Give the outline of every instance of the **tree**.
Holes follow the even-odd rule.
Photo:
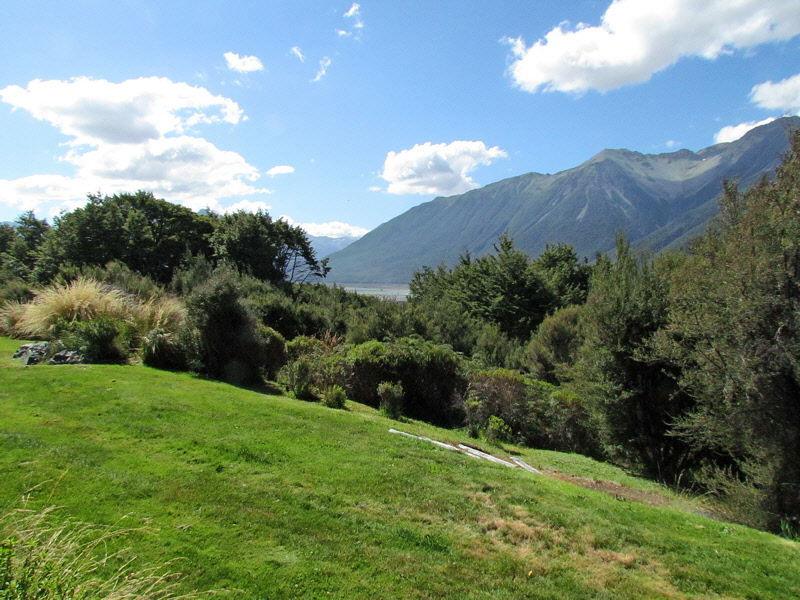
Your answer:
[[[791,148],[773,181],[766,179],[742,194],[735,183],[726,182],[718,217],[705,235],[696,241],[684,265],[672,273],[669,298],[671,307],[667,326],[658,334],[656,348],[663,360],[670,360],[682,368],[677,382],[698,404],[675,424],[674,433],[698,451],[706,452],[706,470],[698,476],[709,488],[727,492],[738,503],[751,502],[751,523],[776,527],[781,518],[800,518],[800,131],[792,139]]]
[[[645,474],[663,481],[673,481],[687,464],[691,453],[683,441],[669,435],[671,422],[682,415],[690,403],[686,395],[681,393],[668,371],[671,363],[652,359],[649,353],[651,338],[666,324],[668,316],[667,283],[652,260],[635,256],[621,234],[617,239],[616,259],[613,263],[605,257],[600,257],[596,265],[587,301],[581,313],[581,327],[585,340],[571,377],[579,391],[593,398],[604,425],[604,433],[610,453],[642,469]]]
[[[436,271],[427,267],[415,273],[410,287],[412,302],[418,305],[428,303],[453,304],[465,318],[496,324],[504,334],[518,340],[527,340],[549,311],[558,305],[557,298],[525,253],[516,249],[512,238],[504,234],[494,246],[494,253],[475,259],[468,253],[461,256],[458,265],[449,271],[443,266]]]
[[[269,214],[259,210],[256,214],[242,211],[217,217],[214,231],[210,239],[216,260],[228,261],[241,271],[246,272],[259,279],[273,283],[294,282],[304,282],[316,277],[324,277],[330,270],[327,264],[327,259],[317,260],[315,253],[305,233],[301,228],[290,225],[283,220],[273,221]]]
[[[187,255],[209,255],[208,238],[213,229],[211,220],[196,214],[189,209],[154,197],[153,193],[141,191],[133,193],[122,193],[110,197],[90,194],[86,205],[55,218],[55,234],[47,245],[43,261],[54,265],[101,266],[118,259],[132,269],[161,283],[169,282],[175,271]]]
[[[18,217],[11,228],[4,227],[2,231],[0,250],[3,254],[0,258],[4,269],[16,276],[25,279],[29,278],[39,256],[40,250],[51,228],[46,220],[37,219],[32,211],[27,211]]]

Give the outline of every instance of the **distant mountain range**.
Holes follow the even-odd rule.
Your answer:
[[[723,179],[738,181],[743,189],[775,171],[788,147],[791,133],[800,127],[800,117],[786,117],[753,129],[737,141],[718,144],[695,153],[687,150],[655,155],[623,150],[604,150],[580,166],[554,174],[529,173],[507,179],[455,196],[438,198],[419,205],[380,226],[330,257],[331,272],[327,279],[338,282],[407,283],[421,266],[454,265],[460,255],[468,251],[477,257],[491,251],[493,244],[505,230],[514,238],[517,247],[535,258],[548,244],[563,242],[573,245],[578,255],[593,258],[597,252],[613,251],[616,231],[624,230],[632,244],[657,251],[680,246],[704,231],[706,223],[716,212]]]
[[[323,258],[337,251],[341,250],[360,238],[361,237],[342,237],[336,238],[324,236],[314,236],[307,234],[309,241],[316,252],[317,258]]]

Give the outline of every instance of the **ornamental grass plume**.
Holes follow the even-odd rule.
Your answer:
[[[57,284],[47,287],[34,298],[17,324],[17,330],[25,336],[48,338],[52,337],[55,328],[61,325],[69,325],[78,321],[88,321],[100,318],[105,318],[125,320],[130,317],[132,306],[130,298],[122,292],[92,279],[80,278],[65,284]]]

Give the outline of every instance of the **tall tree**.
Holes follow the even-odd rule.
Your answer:
[[[661,355],[681,366],[680,385],[695,398],[698,407],[678,421],[675,433],[709,456],[705,480],[708,486],[750,498],[761,517],[753,514],[755,525],[774,524],[782,517],[800,518],[800,131],[793,136],[791,148],[773,181],[765,180],[742,194],[735,183],[726,183],[718,218],[707,234],[695,242],[685,267],[674,271],[670,288],[671,309],[667,328],[659,334],[657,348]]]
[[[292,226],[282,220],[274,221],[264,210],[253,213],[240,211],[216,218],[214,234],[209,238],[217,260],[229,261],[241,271],[246,272],[259,279],[273,283],[292,282],[304,282],[314,278],[324,277],[328,272],[327,259],[318,260],[307,237],[301,228]]]
[[[209,255],[208,237],[213,229],[211,219],[196,214],[189,209],[157,198],[150,192],[139,191],[111,196],[89,195],[86,205],[56,218],[54,239],[47,246],[47,255],[42,259],[54,264],[91,265],[102,266],[113,260],[122,261],[130,268],[157,281],[168,282],[186,255]]]

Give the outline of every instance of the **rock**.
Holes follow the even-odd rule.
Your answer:
[[[12,358],[21,359],[23,365],[33,365],[37,364],[43,360],[50,345],[50,342],[37,342],[39,343],[25,344],[16,350]]]
[[[50,365],[73,364],[78,364],[83,362],[83,357],[77,350],[62,350],[57,353],[50,359],[49,363]]]

